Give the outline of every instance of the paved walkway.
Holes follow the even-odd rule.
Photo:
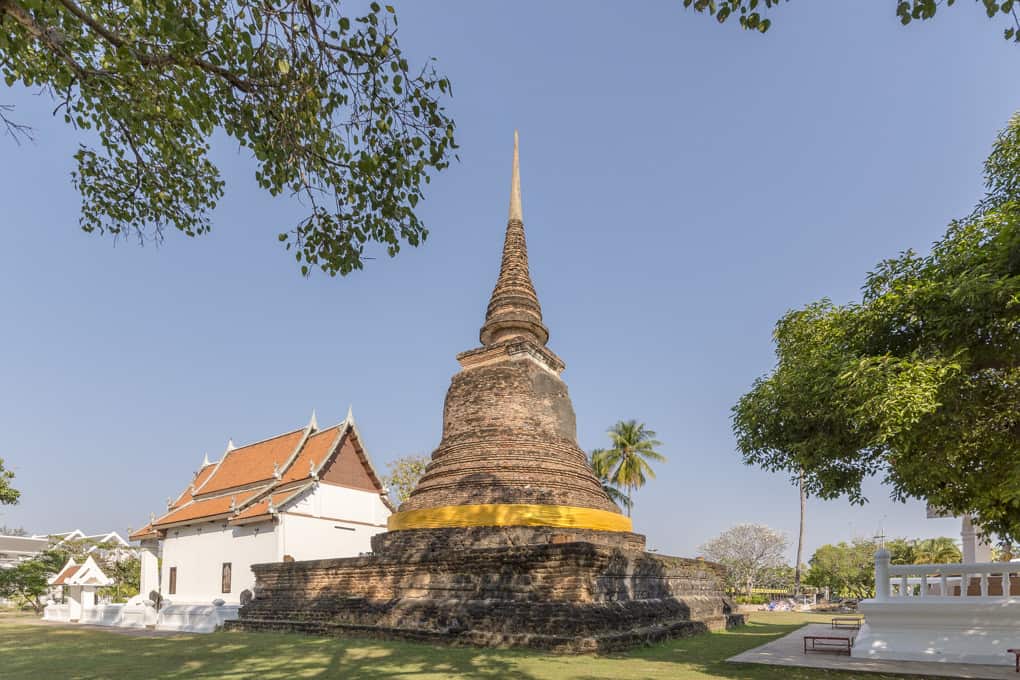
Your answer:
[[[1012,663],[1012,655],[1009,655],[1010,665],[998,666],[928,662],[860,659],[832,653],[818,652],[803,654],[803,635],[822,635],[844,634],[854,635],[857,631],[847,630],[834,634],[829,624],[810,624],[782,638],[742,653],[727,660],[736,663],[749,663],[882,673],[917,675],[928,677],[946,677],[970,679],[1015,680],[1020,677],[1014,670]]]

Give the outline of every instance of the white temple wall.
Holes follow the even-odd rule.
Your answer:
[[[169,529],[163,543],[163,561],[161,575],[161,594],[173,603],[191,603],[210,604],[213,600],[221,599],[228,603],[238,603],[241,591],[253,589],[255,580],[250,567],[256,563],[279,561],[282,557],[277,551],[276,525],[272,522],[262,522],[254,525],[226,526],[222,521]],[[231,593],[221,593],[222,564],[226,562],[231,563]],[[176,594],[169,593],[171,567],[176,567]]]
[[[319,483],[301,498],[287,506],[287,512],[301,514],[380,525],[385,525],[390,512],[377,492],[371,492],[348,488],[326,483]]]
[[[290,555],[297,561],[357,556],[362,553],[371,551],[370,537],[386,529],[331,520],[281,513],[279,535],[281,542],[282,555]]]
[[[153,591],[159,591],[159,569],[157,553],[158,545],[155,541],[150,541],[143,543],[139,551],[140,568],[139,593],[146,598]]]

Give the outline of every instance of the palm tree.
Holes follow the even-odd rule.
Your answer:
[[[914,564],[943,564],[960,562],[962,558],[961,551],[950,537],[940,537],[921,540],[917,541],[914,546]]]
[[[644,485],[647,477],[656,477],[648,461],[664,462],[666,458],[654,449],[663,443],[655,439],[656,433],[635,420],[618,421],[608,432],[613,447],[605,450],[600,456],[605,458],[605,464],[610,473],[607,478],[614,486],[623,486],[626,490],[626,504],[628,517],[630,516],[633,504],[632,497],[633,490]]]
[[[629,510],[631,501],[621,490],[610,481],[609,476],[611,472],[606,449],[594,449],[590,455],[590,464],[595,475],[599,480],[603,490],[614,503]]]

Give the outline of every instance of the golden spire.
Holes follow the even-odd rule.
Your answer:
[[[525,236],[522,216],[519,162],[519,138],[515,130],[509,215],[504,244],[500,272],[487,309],[486,320],[480,331],[480,339],[483,345],[490,345],[516,338],[528,340],[544,346],[550,334],[542,321],[541,308],[530,277]]]

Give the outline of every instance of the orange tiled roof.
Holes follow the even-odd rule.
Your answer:
[[[163,516],[131,534],[132,541],[158,535],[158,530],[172,524],[232,514],[231,521],[271,515],[268,510],[270,497],[276,509],[310,486],[312,466],[318,472],[328,458],[336,453],[340,434],[350,427],[350,434],[356,434],[356,427],[351,419],[338,425],[306,435],[312,425],[245,446],[228,450],[221,461],[204,466],[197,472],[190,485],[171,503]],[[367,457],[359,450],[358,455],[382,495],[382,487]],[[290,488],[280,490],[283,485]]]
[[[159,534],[157,532],[153,527],[151,522],[128,535],[129,540],[141,540],[146,538],[155,537]]]
[[[251,489],[234,494],[228,494],[211,498],[199,499],[171,511],[158,519],[153,526],[158,528],[169,524],[231,513],[231,506],[239,507],[260,493],[268,489],[269,484],[255,489]]]
[[[293,454],[304,437],[306,429],[302,428],[276,437],[228,451],[209,480],[205,482],[200,493],[212,493],[261,481],[272,479],[275,467],[281,471]]]
[[[339,425],[317,432],[310,436],[294,461],[282,475],[281,483],[286,483],[310,477],[310,463],[314,463],[317,470],[332,451],[332,445],[336,442],[340,427]]]
[[[211,463],[202,467],[195,475],[189,486],[170,504],[169,509],[177,508],[190,501],[193,497],[193,489],[200,489],[216,468],[216,464]]]
[[[82,565],[70,565],[62,571],[52,583],[51,585],[63,585],[67,579],[73,576],[80,569]]]
[[[278,508],[293,497],[298,495],[309,487],[310,483],[302,486],[293,487],[284,491],[274,492],[247,507],[239,513],[230,519],[233,521],[245,520],[264,515],[269,515],[269,503],[271,498],[274,508]]]

